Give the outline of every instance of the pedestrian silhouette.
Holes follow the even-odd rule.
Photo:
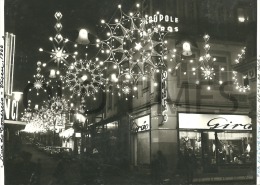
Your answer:
[[[163,180],[166,174],[167,170],[167,161],[165,157],[161,151],[159,150],[156,155],[153,156],[151,163],[151,180],[153,184],[158,184],[162,183]]]
[[[196,157],[192,149],[191,148],[184,150],[184,163],[186,175],[187,181],[188,183],[192,183],[193,179],[194,172],[196,167]]]

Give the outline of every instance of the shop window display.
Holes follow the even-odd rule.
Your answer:
[[[242,164],[251,163],[252,161],[252,147],[251,149],[252,143],[252,134],[250,133],[239,133],[225,132],[221,132],[223,133],[218,133],[218,140],[219,144],[218,149],[219,163],[222,164]]]
[[[184,153],[185,150],[192,149],[195,155],[197,160],[197,164],[203,168],[204,172],[216,172],[218,166],[222,165],[237,164],[247,164],[252,162],[252,134],[248,132],[240,133],[236,132],[220,131],[217,132],[213,131],[199,130],[201,131],[179,131],[179,144],[180,152]]]
[[[200,158],[201,156],[201,133],[197,132],[193,132],[181,131],[180,134],[180,150],[183,154],[184,152],[184,151],[190,148],[194,151],[195,155]]]
[[[194,152],[196,160],[196,167],[197,173],[201,173],[202,169],[202,165],[201,161],[202,155],[202,147],[201,134],[202,133],[198,132],[181,131],[179,132],[180,144],[180,149],[181,155],[183,155],[184,156],[186,152],[190,149]]]

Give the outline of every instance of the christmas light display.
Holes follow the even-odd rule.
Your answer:
[[[39,49],[40,52],[45,52],[49,54],[51,59],[50,62],[53,62],[57,64],[58,67],[58,69],[60,64],[68,64],[67,61],[67,59],[71,54],[68,53],[65,48],[66,43],[69,41],[66,37],[65,39],[61,33],[62,27],[61,21],[62,17],[62,13],[60,12],[56,12],[54,16],[56,20],[56,23],[54,27],[56,31],[56,35],[53,37],[49,37],[49,39],[52,43],[53,45],[53,49],[50,51],[46,51],[42,48]]]
[[[49,101],[50,107],[51,112],[55,115],[60,114],[62,114],[64,112],[68,111],[68,104],[66,100],[62,98],[58,97],[54,97]]]
[[[106,80],[104,77],[103,70],[97,65],[93,61],[85,59],[84,60],[80,59],[81,60],[75,60],[75,62],[71,64],[68,68],[66,75],[64,79],[66,86],[69,87],[70,91],[74,94],[82,96],[93,96],[95,99],[95,95],[99,90],[101,88],[105,86]]]
[[[247,75],[239,75],[241,78],[241,79],[240,81],[238,76],[238,72],[236,71],[232,71],[233,77],[232,75],[232,79],[234,82],[235,88],[240,92],[246,92],[250,90],[250,88],[249,84],[248,84],[244,82],[249,80]],[[241,51],[241,52],[242,53],[238,54],[238,58],[236,60],[235,58],[235,63],[238,64],[243,61],[243,60],[245,56],[246,51],[246,47],[244,47]],[[241,81],[243,81],[244,83],[245,84],[241,84]]]
[[[146,18],[141,16],[139,10],[134,13],[130,12],[129,14],[124,13],[119,5],[118,7],[120,11],[120,18],[114,20],[114,23],[106,22],[101,19],[102,28],[105,30],[107,38],[103,40],[97,40],[97,46],[100,47],[100,53],[104,56],[104,60],[100,61],[100,64],[108,63],[112,63],[114,71],[115,69],[117,74],[114,74],[114,82],[121,82],[122,86],[121,86],[124,94],[129,94],[131,89],[135,86],[140,79],[149,78],[153,75],[156,69],[167,67],[165,62],[168,52],[166,46],[167,41],[164,40],[167,31],[161,31],[160,26],[152,22],[148,22]]]
[[[209,52],[210,48],[210,44],[209,46],[208,41],[210,37],[210,36],[206,34],[203,38],[205,43],[204,46],[205,54],[202,56],[201,56],[199,60],[200,64],[200,68],[203,76],[205,80],[213,80],[214,76],[215,76],[214,67],[214,62],[217,60],[214,58],[212,58]]]
[[[37,70],[36,68],[37,73],[38,74],[34,75],[34,80],[33,85],[34,87],[37,91],[37,95],[39,94],[38,91],[43,88],[44,82],[44,77],[41,73],[41,63],[39,60],[37,63]]]

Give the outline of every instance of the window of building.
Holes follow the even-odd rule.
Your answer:
[[[252,147],[252,134],[250,133],[237,133],[227,132],[217,133],[218,141],[218,160],[219,164],[242,164],[251,163],[252,161],[253,148]]]
[[[248,132],[243,132],[225,131],[221,132],[207,131],[202,130],[200,131],[179,131],[179,146],[180,152],[185,153],[189,148],[193,151],[199,164],[203,161],[203,166],[204,170],[208,171],[212,171],[215,165],[238,164],[245,164],[252,163],[253,158],[252,157],[254,150],[252,147],[252,133]]]
[[[249,21],[249,14],[247,9],[243,7],[239,7],[238,9],[237,7],[237,18],[238,22],[242,23],[245,22]]]

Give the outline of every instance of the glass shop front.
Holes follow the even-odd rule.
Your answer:
[[[245,115],[228,115],[206,114],[202,114],[178,113],[179,127],[179,148],[181,153],[184,154],[188,149],[192,149],[196,157],[197,172],[211,173],[218,172],[220,169],[245,168],[251,164],[253,160],[252,158],[254,150],[252,147],[252,128],[251,119]]]
[[[136,166],[143,165],[141,166],[149,165],[150,163],[150,153],[151,149],[150,144],[150,115],[145,115],[147,116],[140,117],[133,120],[132,119],[131,126],[131,136],[132,158],[132,162],[134,166]]]

